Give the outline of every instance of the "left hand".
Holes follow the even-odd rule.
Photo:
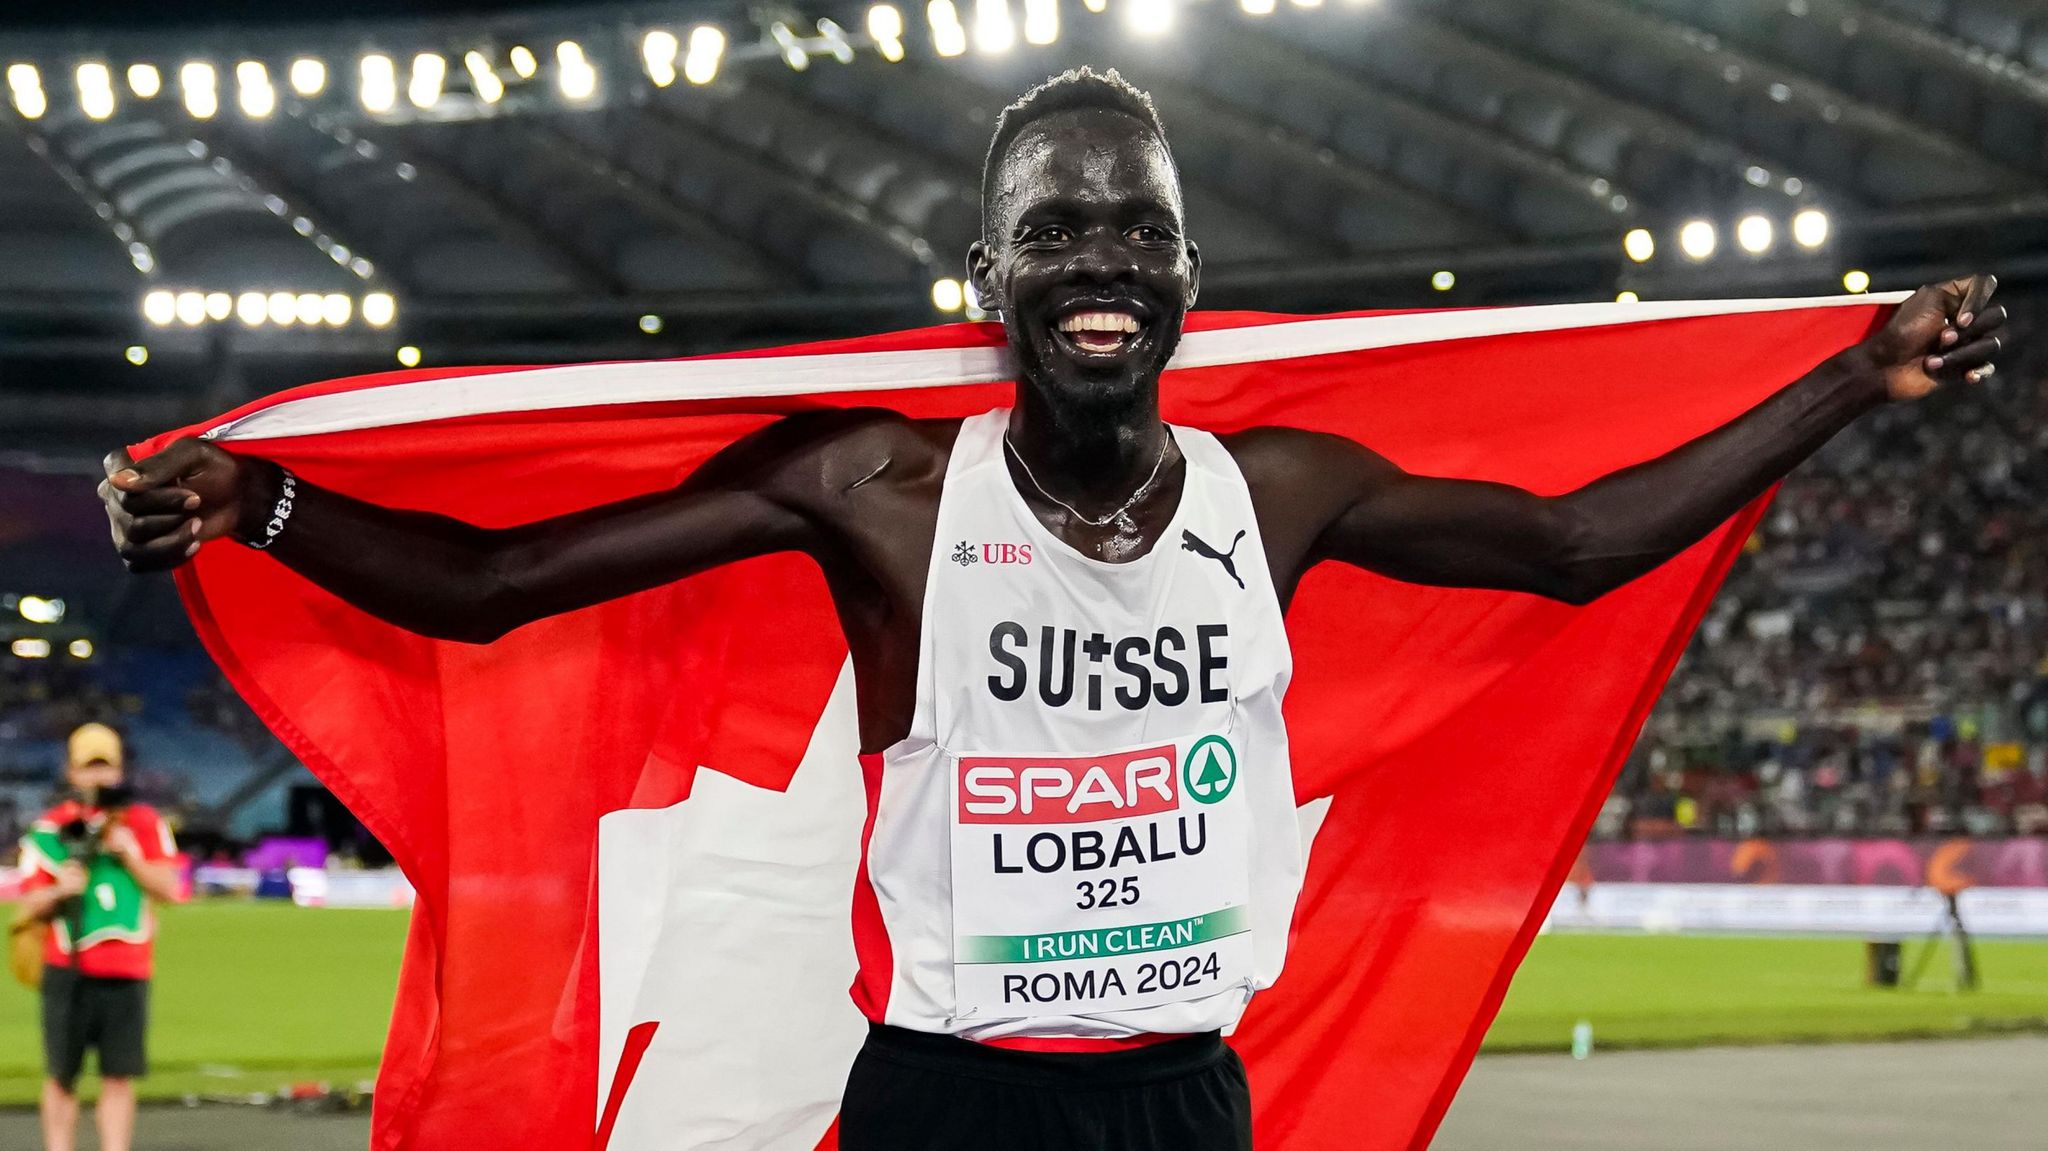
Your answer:
[[[1889,399],[1896,401],[1922,398],[1947,382],[1980,383],[1995,372],[1994,358],[2005,349],[1997,333],[2006,320],[2006,309],[1989,303],[1997,284],[1994,275],[1976,275],[1921,287],[1898,308],[1885,327],[1857,347],[1882,379]]]

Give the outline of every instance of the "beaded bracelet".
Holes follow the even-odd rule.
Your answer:
[[[286,469],[280,468],[281,478],[280,495],[273,507],[271,517],[264,526],[262,539],[248,541],[248,546],[256,550],[268,549],[283,531],[293,512],[295,493],[295,476]]]

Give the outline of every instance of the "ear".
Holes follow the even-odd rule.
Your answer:
[[[994,265],[992,255],[988,245],[985,241],[978,240],[970,245],[966,260],[967,279],[981,308],[987,313],[995,313],[1003,309],[1000,294],[994,283]]]
[[[1191,240],[1185,241],[1186,257],[1189,265],[1187,303],[1189,308],[1193,307],[1198,295],[1201,265],[1201,258],[1198,246]]]

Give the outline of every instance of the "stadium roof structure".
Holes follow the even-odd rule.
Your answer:
[[[958,282],[965,247],[977,234],[979,165],[998,109],[1031,83],[1078,63],[1116,67],[1155,95],[1184,175],[1192,233],[1205,247],[1204,305],[1295,310],[1615,298],[1812,293],[1907,284],[1981,265],[2023,285],[2048,263],[2048,3],[2010,0],[934,0],[926,5],[677,3],[568,5],[410,19],[384,4],[227,22],[64,23],[63,9],[0,25],[8,88],[0,123],[0,451],[162,427],[290,383],[392,364],[638,358],[908,326],[976,313]]]

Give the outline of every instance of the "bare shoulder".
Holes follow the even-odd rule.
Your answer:
[[[874,484],[894,485],[943,474],[960,421],[914,419],[881,407],[807,411],[791,414],[762,427],[705,464],[691,482],[712,485],[732,483],[766,489],[803,502],[819,496],[844,494]]]
[[[1363,479],[1388,464],[1381,456],[1346,436],[1298,428],[1266,425],[1217,436],[1255,491],[1286,492],[1329,486],[1331,482],[1353,477]]]

